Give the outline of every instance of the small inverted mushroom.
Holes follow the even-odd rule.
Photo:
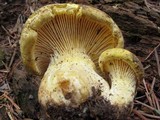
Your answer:
[[[99,58],[99,65],[101,69],[104,73],[108,79],[110,84],[110,89],[108,92],[108,94],[104,95],[109,100],[111,105],[110,107],[117,109],[118,108],[117,112],[121,113],[122,111],[124,112],[128,112],[123,110],[125,110],[127,108],[132,106],[134,97],[135,97],[137,85],[139,84],[142,79],[144,73],[142,65],[139,59],[132,53],[127,50],[120,48],[111,48],[113,49],[109,49],[102,53]]]
[[[101,11],[95,8],[89,6],[67,3],[69,4],[54,4],[45,6],[36,11],[33,15],[30,16],[25,24],[21,35],[20,44],[21,53],[24,65],[31,71],[39,75],[43,76],[40,86],[38,96],[39,102],[46,108],[53,106],[68,106],[74,108],[79,106],[93,96],[93,88],[96,90],[101,90],[101,96],[106,100],[111,100],[111,98],[108,99],[109,88],[109,84],[101,75],[100,69],[98,65],[98,60],[101,53],[108,49],[112,48],[123,47],[123,38],[120,30],[110,17]],[[100,61],[104,61],[103,57],[101,57]],[[100,64],[102,69],[103,64]],[[115,101],[113,97],[113,103]]]

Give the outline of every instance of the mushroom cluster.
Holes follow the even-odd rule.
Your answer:
[[[102,100],[107,102],[106,111],[112,108],[115,108],[114,112],[118,115],[113,119],[117,119],[121,118],[123,111],[128,114],[132,108],[133,99],[136,93],[136,88],[143,76],[143,68],[139,59],[132,53],[127,50],[123,49],[124,43],[123,37],[121,31],[112,19],[105,13],[97,9],[90,6],[74,4],[72,3],[64,3],[62,4],[53,4],[42,7],[31,15],[26,22],[23,29],[20,40],[20,47],[22,59],[24,64],[28,70],[38,75],[42,76],[42,78],[39,89],[38,96],[39,101],[42,106],[47,109],[50,107],[59,107],[64,106],[64,108],[70,107],[71,108],[76,109],[80,106],[88,101],[94,95],[94,91],[100,91],[99,96],[104,99]],[[106,118],[113,118],[112,114],[108,114]]]

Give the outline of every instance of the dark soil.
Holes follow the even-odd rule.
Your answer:
[[[78,108],[74,108],[62,106],[61,107],[57,106],[52,107],[48,108],[47,112],[50,116],[51,119],[62,120],[116,120],[118,119],[123,120],[127,120],[130,119],[125,116],[127,116],[129,117],[131,111],[130,108],[132,105],[132,103],[126,107],[121,108],[115,105],[116,106],[113,106],[107,101],[102,97],[100,95],[100,91],[95,91],[94,87],[93,90],[93,96],[89,98],[86,102],[82,103]],[[54,111],[54,115],[53,113]]]
[[[120,28],[123,33],[125,41],[125,48],[136,54],[142,62],[144,66],[145,70],[145,75],[143,81],[138,88],[137,95],[135,99],[134,109],[127,119],[139,120],[142,119],[146,120],[149,119],[158,120],[160,115],[160,64],[160,7],[160,3],[156,0],[135,0],[133,3],[133,0],[89,0],[91,1],[83,0],[75,0],[74,3],[78,3],[91,5],[100,9],[110,15]],[[29,73],[25,69],[22,63],[19,48],[19,41],[20,35],[23,25],[30,14],[35,10],[44,5],[52,3],[61,2],[71,2],[69,1],[63,1],[39,0],[42,2],[37,2],[37,0],[0,0],[0,120],[32,120],[30,119],[38,120],[42,120],[49,119],[49,114],[51,109],[47,112],[43,111],[38,102],[37,97],[40,78]],[[85,118],[87,120],[93,119],[97,120],[102,119],[104,120],[106,115],[104,115],[104,118],[97,117],[104,112],[102,106],[102,113],[96,113],[92,107],[95,106],[91,104],[91,108],[86,108],[87,103],[84,103],[84,106],[80,107],[83,112],[85,108],[86,109],[91,109],[88,111],[93,112],[90,117],[86,117],[86,113],[82,115],[81,119]],[[97,102],[98,103],[104,102],[98,97],[98,102],[91,99],[91,103]],[[70,108],[70,112],[64,111],[64,116],[74,112]],[[146,107],[145,105],[151,106],[153,108]],[[153,94],[147,95],[152,91]],[[109,103],[101,104],[103,106]],[[60,108],[59,107],[60,111],[65,108]],[[111,109],[110,113],[113,113],[113,111]],[[144,105],[138,102],[144,103]],[[123,120],[126,118],[122,118]]]

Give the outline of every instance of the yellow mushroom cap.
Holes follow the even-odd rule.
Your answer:
[[[65,3],[63,4],[53,4],[45,6],[41,8],[31,15],[26,22],[22,31],[20,41],[20,48],[23,61],[26,67],[31,71],[37,74],[42,75],[44,74],[50,62],[51,56],[56,57],[56,53],[61,54],[71,51],[73,49],[77,49],[82,51],[80,52],[85,52],[95,63],[98,62],[99,55],[108,48],[123,47],[124,41],[120,30],[114,22],[108,15],[101,11],[95,8],[89,6],[70,3]]]
[[[99,59],[99,65],[101,70],[105,73],[111,72],[107,69],[111,66],[112,66],[115,61],[119,60],[121,61],[119,65],[120,69],[121,67],[122,72],[126,71],[127,73],[127,69],[125,70],[124,71],[125,67],[124,65],[129,66],[129,67],[133,72],[134,70],[134,73],[138,84],[139,83],[141,79],[142,80],[144,73],[143,65],[142,65],[140,61],[137,57],[137,56],[130,52],[130,51],[120,48],[111,48],[113,49],[109,49],[102,53]],[[122,75],[124,74],[123,72]],[[122,64],[123,63],[125,64]]]

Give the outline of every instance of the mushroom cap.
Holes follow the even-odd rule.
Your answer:
[[[115,60],[120,60],[124,62],[124,64],[125,62],[127,66],[128,64],[133,71],[134,71],[137,82],[137,86],[139,84],[143,77],[144,73],[143,65],[142,64],[136,55],[135,55],[129,51],[122,48],[111,48],[113,49],[109,49],[105,51],[100,55],[99,60],[99,64],[100,68],[104,73],[108,73],[109,72],[108,69],[108,65],[112,65],[111,62]]]
[[[43,75],[49,65],[51,56],[56,57],[55,53],[61,54],[61,55],[72,50],[73,49],[77,49],[87,54],[94,62],[98,64],[98,58],[102,52],[109,48],[123,47],[124,43],[122,34],[119,28],[109,16],[103,12],[95,8],[89,6],[70,3],[65,3],[63,4],[53,4],[45,6],[34,12],[28,19],[25,24],[21,34],[20,43],[20,47],[22,59],[24,64],[30,71],[35,73],[39,75]]]

